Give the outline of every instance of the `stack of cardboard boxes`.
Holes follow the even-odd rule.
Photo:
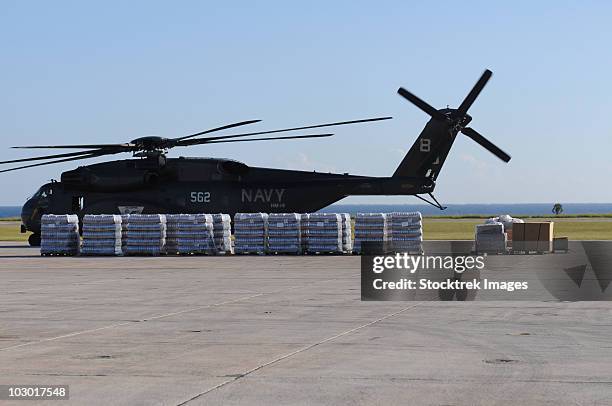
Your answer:
[[[527,223],[513,223],[512,236],[513,251],[525,252],[529,252],[533,251],[538,252],[551,252],[553,249],[553,234],[554,222],[531,222]]]

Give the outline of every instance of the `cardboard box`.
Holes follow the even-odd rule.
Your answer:
[[[518,251],[527,251],[548,252],[552,251],[553,245],[552,247],[554,228],[554,222],[531,222],[529,223],[514,223],[512,232],[513,242],[513,250]]]
[[[569,246],[568,237],[560,237],[556,238],[553,238],[553,249],[555,252],[558,251],[563,251],[567,252],[569,250]]]

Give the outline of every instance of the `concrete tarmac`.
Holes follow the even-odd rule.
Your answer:
[[[70,385],[70,401],[0,401],[4,404],[145,405],[320,405],[612,405],[612,305],[608,302],[506,301],[457,302],[361,302],[360,297],[360,264],[358,256],[258,256],[125,258],[40,258],[38,250],[11,243],[0,243],[0,384]]]

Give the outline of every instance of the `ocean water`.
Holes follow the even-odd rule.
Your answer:
[[[450,204],[446,210],[442,211],[431,206],[427,205],[408,205],[394,204],[390,205],[380,204],[334,204],[320,211],[324,212],[347,212],[351,213],[366,212],[420,211],[423,215],[467,215],[471,214],[486,215],[492,215],[508,214],[516,216],[525,215],[551,215],[553,203],[549,204]],[[568,203],[563,205],[564,214],[603,214],[612,213],[612,203]],[[21,207],[15,206],[0,206],[0,218],[7,217],[17,217],[20,215]]]
[[[442,211],[432,206],[428,205],[369,204],[365,205],[353,204],[334,204],[322,210],[322,212],[347,212],[352,213],[365,212],[419,211],[424,215],[488,215],[495,216],[503,214],[509,214],[514,216],[527,215],[540,215],[545,216],[552,215],[552,211],[553,203],[549,204],[541,204],[449,204],[447,209]],[[568,203],[563,205],[563,214],[603,214],[612,213],[612,203]]]
[[[0,206],[0,218],[11,217],[19,217],[21,212],[21,207],[15,206]]]

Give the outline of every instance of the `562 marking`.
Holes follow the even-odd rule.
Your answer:
[[[211,196],[210,192],[195,192],[195,191],[190,193],[190,201],[193,203],[210,203]]]

